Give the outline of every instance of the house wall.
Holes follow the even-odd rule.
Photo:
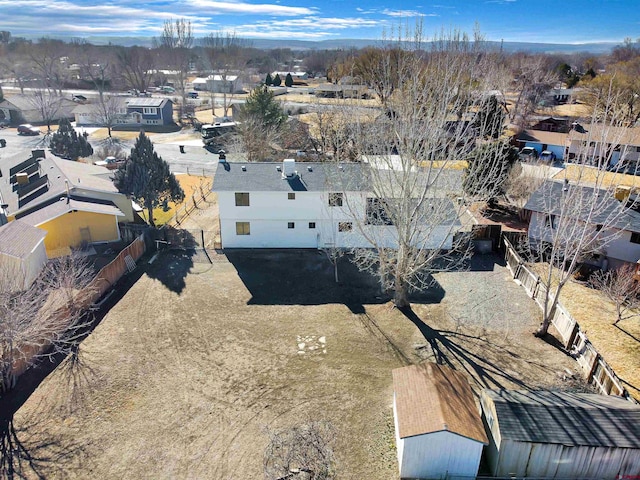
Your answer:
[[[31,285],[39,275],[48,260],[45,245],[43,239],[22,262],[22,266],[24,274],[24,284],[25,288]]]
[[[546,150],[553,152],[555,154],[556,158],[561,160],[564,158],[565,148],[564,146],[556,145],[551,145],[547,144]],[[525,142],[525,147],[531,147],[535,149],[539,154],[543,151],[542,144],[537,142],[533,142],[527,141],[529,142]]]
[[[610,229],[605,229],[601,234],[609,239],[604,247],[606,253],[606,257],[613,260],[612,266],[620,265],[620,262],[627,262],[634,263],[640,260],[640,244],[632,243],[631,241],[632,232],[628,231],[621,231]],[[545,226],[545,221],[546,215],[538,212],[532,212],[528,232],[529,240],[533,247],[537,246],[540,241],[553,242],[552,231],[550,227]]]
[[[118,217],[118,222],[133,222],[134,220],[132,201],[123,194],[116,192],[104,192],[95,190],[79,188],[80,187],[74,187],[72,191],[73,195],[79,197],[90,199],[103,200],[111,201],[121,210],[125,217]]]
[[[355,222],[354,218],[364,219],[367,194],[362,192],[346,192],[342,208],[328,206],[329,192],[296,192],[295,200],[288,200],[288,192],[250,192],[250,206],[238,208],[235,204],[235,192],[218,192],[222,248],[323,248],[327,247],[350,248],[371,248],[373,239],[375,244],[392,248],[397,247],[397,232],[394,227],[366,225],[362,222]],[[415,244],[428,249],[450,249],[453,241],[453,233],[447,226],[426,229],[420,234],[416,235]],[[250,222],[250,235],[236,235],[236,222]],[[352,223],[351,231],[340,231],[340,223]],[[309,221],[317,224],[315,229],[309,229]],[[288,228],[288,222],[294,222],[294,228]]]
[[[77,211],[71,212],[37,226],[48,232],[45,238],[44,243],[48,254],[53,254],[54,250],[62,249],[66,247],[76,247],[81,245],[83,241],[81,230],[83,228],[89,228],[91,243],[119,241],[120,237],[115,216],[111,215]]]

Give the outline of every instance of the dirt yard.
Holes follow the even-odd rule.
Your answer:
[[[33,454],[32,465],[51,478],[158,478],[254,479],[262,477],[262,456],[267,443],[266,431],[314,419],[331,421],[336,430],[335,450],[341,479],[397,479],[392,413],[392,368],[435,359],[468,373],[474,387],[584,388],[579,381],[565,380],[565,369],[576,370],[575,361],[530,334],[537,323],[536,308],[493,257],[484,257],[467,272],[438,274],[438,282],[406,317],[379,296],[375,281],[358,273],[349,262],[340,266],[342,284],[334,284],[332,266],[316,251],[283,252],[232,251],[214,257],[211,264],[203,253],[166,252],[139,274],[141,278],[114,304],[81,348],[82,368],[79,375],[70,375],[60,367],[45,380],[17,414],[18,435]],[[70,390],[71,378],[79,388]]]

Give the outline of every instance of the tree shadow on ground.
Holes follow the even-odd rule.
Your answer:
[[[339,282],[335,281],[334,266],[323,252],[315,250],[292,249],[288,250],[226,249],[225,254],[237,271],[240,278],[253,297],[247,303],[261,305],[315,305],[340,303],[345,305],[354,313],[365,313],[364,304],[383,304],[391,299],[390,293],[382,292],[377,278],[369,273],[361,272],[346,256],[338,259],[338,272]],[[415,303],[439,303],[444,296],[444,289],[433,279],[432,286],[423,292],[412,295],[411,300]]]
[[[552,374],[553,369],[534,359],[524,358],[515,346],[500,345],[490,340],[484,335],[473,335],[466,333],[454,331],[433,329],[416,314],[410,306],[400,310],[419,330],[427,342],[424,348],[430,350],[421,356],[457,370],[463,370],[472,378],[480,388],[513,388],[513,385],[524,388],[535,388],[535,385],[528,385],[527,381],[515,376],[502,366],[513,364],[513,371],[520,371],[515,364],[519,362],[525,362],[547,370]]]

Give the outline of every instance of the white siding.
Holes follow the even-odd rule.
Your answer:
[[[392,247],[397,246],[396,229],[389,226],[360,225],[361,231],[354,218],[365,219],[366,192],[345,192],[342,207],[336,206],[332,207],[328,205],[329,192],[295,192],[295,200],[288,200],[288,192],[237,192],[236,193],[249,193],[249,206],[235,206],[235,192],[218,192],[222,248],[321,248],[331,246],[342,248],[369,248],[373,244],[366,238],[374,238],[377,244]],[[415,240],[424,248],[451,248],[453,234],[448,227],[437,227],[426,232]],[[250,235],[236,235],[236,222],[250,222]],[[352,223],[352,230],[348,232],[339,232],[340,222]],[[308,222],[315,222],[316,228],[310,230]],[[294,222],[295,228],[288,228],[288,222]]]
[[[427,478],[434,479],[461,476],[473,477],[477,474],[483,447],[482,443],[445,431],[405,438],[400,471],[400,477],[405,478]]]

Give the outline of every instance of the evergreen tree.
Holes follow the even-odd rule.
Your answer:
[[[128,195],[139,204],[143,205],[147,210],[151,226],[155,226],[152,210],[160,205],[167,210],[169,201],[180,202],[184,199],[184,193],[173,173],[170,172],[169,165],[154,150],[151,140],[141,131],[131,152],[130,158],[114,173],[114,182],[119,191]]]
[[[270,73],[267,73],[267,75],[265,81],[265,85],[267,86],[271,86],[273,84],[273,80]]]
[[[483,101],[480,109],[476,115],[473,123],[474,127],[478,129],[480,135],[484,138],[491,138],[496,139],[501,135],[506,115],[504,108],[495,95],[492,95]]]
[[[93,149],[87,139],[88,135],[78,135],[68,119],[62,119],[59,124],[58,131],[52,135],[50,143],[50,149],[53,154],[66,159],[75,160],[81,157],[86,157],[93,154]]]
[[[499,141],[482,145],[474,150],[468,159],[468,167],[464,175],[463,186],[465,192],[470,196],[486,198],[490,201],[505,193],[506,182],[512,167],[518,159],[518,150],[505,141]]]
[[[280,77],[277,73],[273,80],[273,86],[281,86],[282,82],[281,78]]]
[[[252,91],[247,98],[241,111],[241,115],[244,120],[251,120],[260,124],[268,128],[272,127],[279,128],[283,125],[287,117],[280,104],[275,98],[273,93],[265,86],[259,86]]]
[[[290,73],[287,73],[287,75],[285,79],[285,86],[288,87],[292,87],[293,83],[293,79]]]

